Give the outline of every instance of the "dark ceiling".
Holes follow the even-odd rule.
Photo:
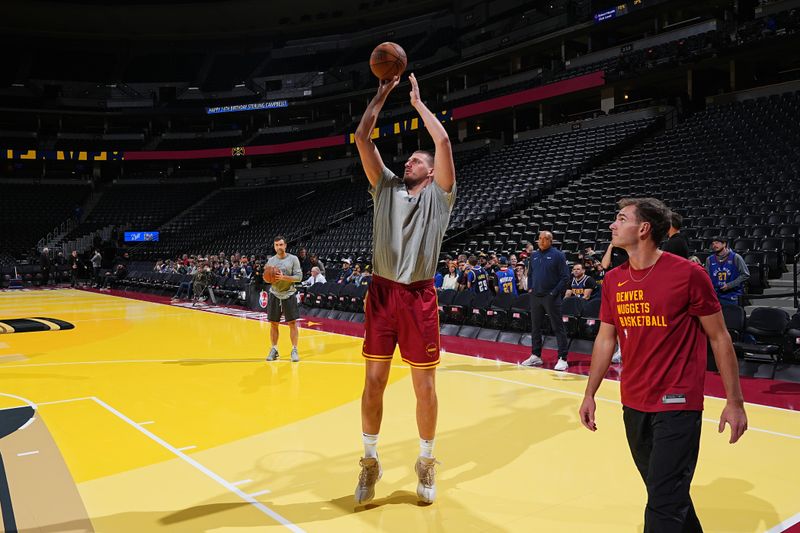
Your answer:
[[[272,37],[295,38],[354,31],[436,11],[453,6],[453,0],[293,0],[111,0],[3,0],[3,14],[0,18],[0,33],[11,36],[81,39],[96,39],[112,41],[137,39],[152,40],[197,40],[234,39],[244,37]]]

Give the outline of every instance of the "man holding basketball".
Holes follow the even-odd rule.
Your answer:
[[[298,257],[285,251],[287,247],[285,238],[280,235],[274,238],[274,247],[276,254],[269,259],[265,268],[265,280],[271,283],[269,294],[267,311],[271,329],[271,342],[272,346],[266,360],[273,361],[279,358],[277,346],[279,339],[279,323],[282,314],[289,328],[292,346],[291,361],[298,362],[299,358],[297,347],[298,341],[298,328],[296,322],[299,315],[296,293],[295,283],[302,281],[302,271]]]
[[[606,274],[602,291],[601,326],[595,341],[585,396],[579,411],[581,422],[589,430],[596,431],[594,397],[609,367],[618,336],[625,364],[620,386],[626,435],[633,459],[647,488],[644,533],[673,533],[703,532],[689,494],[698,456],[702,421],[704,379],[707,359],[707,341],[711,345],[726,393],[727,402],[720,416],[719,431],[728,423],[731,428],[730,443],[735,443],[747,429],[747,417],[744,409],[736,356],[711,282],[702,267],[657,248],[669,228],[669,211],[662,202],[651,198],[622,199],[615,222],[611,225],[613,246],[626,249],[629,260]]]
[[[381,81],[377,92],[364,113],[354,136],[374,201],[373,240],[373,276],[365,306],[365,337],[362,353],[366,361],[366,375],[362,401],[362,428],[365,453],[360,462],[361,472],[355,492],[355,503],[362,504],[374,499],[374,487],[382,473],[376,449],[383,411],[383,397],[395,348],[398,344],[402,360],[409,364],[416,398],[416,417],[420,440],[420,455],[415,465],[418,478],[417,494],[421,501],[432,504],[436,496],[433,449],[438,410],[435,382],[435,368],[439,362],[440,347],[437,298],[433,282],[442,241],[455,200],[455,170],[449,137],[443,126],[421,100],[416,77],[411,73],[409,80],[411,85],[410,102],[419,114],[435,145],[435,155],[425,151],[415,151],[407,160],[402,178],[395,176],[384,164],[370,137],[388,94],[399,84],[399,76]]]

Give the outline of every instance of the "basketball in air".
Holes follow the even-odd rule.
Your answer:
[[[407,65],[407,57],[405,52],[401,46],[395,43],[389,42],[384,42],[377,46],[373,51],[370,57],[370,67],[373,74],[380,80],[391,80],[394,76],[399,76],[404,72]]]
[[[281,274],[281,270],[277,267],[268,265],[264,267],[263,276],[262,276],[264,281],[269,284],[273,284],[277,280],[277,276]]]

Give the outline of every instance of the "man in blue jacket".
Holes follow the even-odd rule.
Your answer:
[[[540,366],[544,363],[540,357],[543,343],[541,328],[545,313],[548,314],[552,328],[557,340],[559,358],[554,369],[560,371],[568,370],[567,355],[568,341],[562,319],[562,302],[570,275],[564,253],[552,246],[553,236],[549,231],[540,231],[538,238],[538,250],[534,252],[529,259],[528,286],[531,297],[532,339],[531,356],[520,364],[527,366]]]

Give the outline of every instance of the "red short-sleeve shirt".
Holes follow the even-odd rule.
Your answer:
[[[701,266],[664,251],[652,269],[633,270],[628,262],[607,273],[603,285],[600,320],[616,327],[624,362],[621,378],[621,393],[623,405],[645,412],[703,409],[703,390],[707,355],[707,339],[698,317],[714,314],[721,309],[708,275]]]

